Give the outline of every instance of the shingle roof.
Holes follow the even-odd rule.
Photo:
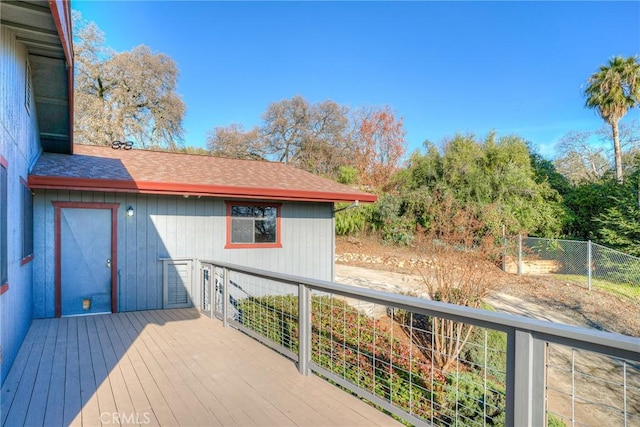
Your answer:
[[[285,164],[265,161],[244,160],[158,151],[113,149],[109,147],[90,146],[74,144],[74,155],[43,153],[29,176],[28,182],[31,188],[45,188],[163,194],[181,194],[228,197],[317,201],[352,201],[373,202],[377,196],[314,175]]]

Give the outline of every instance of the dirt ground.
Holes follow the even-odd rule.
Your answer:
[[[557,280],[550,276],[518,276],[503,272],[496,266],[495,277],[497,285],[495,289],[497,303],[509,304],[511,299],[524,301],[551,311],[555,319],[570,318],[572,323],[600,330],[619,333],[640,338],[640,301],[622,297],[599,289],[588,290],[578,284]],[[371,236],[351,237],[346,238],[338,236],[336,240],[336,263],[340,264],[384,271],[414,275],[419,274],[422,263],[420,256],[409,247],[391,246],[384,245],[376,238]],[[534,314],[528,314],[534,317],[541,317]]]

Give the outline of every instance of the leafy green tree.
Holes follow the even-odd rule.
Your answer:
[[[616,56],[609,60],[608,64],[600,67],[598,71],[591,75],[587,81],[588,85],[585,91],[586,100],[585,105],[589,108],[595,109],[602,119],[611,126],[613,139],[616,174],[616,179],[619,183],[623,183],[622,153],[619,136],[618,122],[624,117],[629,109],[640,105],[640,64],[637,56],[626,58]]]
[[[531,164],[534,174],[534,180],[539,184],[546,182],[563,197],[570,191],[571,185],[566,177],[561,173],[557,169],[553,162],[544,158],[538,153],[530,149],[531,153],[530,156]]]
[[[619,250],[628,254],[640,257],[640,208],[635,204],[624,203],[622,200],[618,200],[616,205],[605,210],[596,220],[599,225],[598,233],[599,241],[605,245]]]
[[[548,181],[537,176],[532,164],[529,148],[524,140],[515,136],[498,137],[492,133],[483,140],[479,140],[473,135],[458,135],[445,142],[442,152],[438,151],[432,144],[425,144],[426,154],[415,153],[410,157],[407,168],[396,177],[399,192],[403,194],[422,188],[444,195],[450,195],[463,205],[478,206],[485,216],[483,219],[497,235],[504,224],[510,232],[526,232],[541,236],[554,236],[560,232],[566,215],[562,205],[562,198]]]
[[[604,205],[600,212],[594,216],[594,238],[600,243],[634,256],[640,256],[640,155],[630,159],[630,172],[627,179],[623,185],[617,185],[613,188],[609,188],[606,196]]]

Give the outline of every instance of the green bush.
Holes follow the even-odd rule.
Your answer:
[[[548,413],[547,416],[547,427],[566,427],[566,424],[561,419],[556,416],[552,414]]]
[[[374,231],[379,231],[384,241],[396,244],[409,244],[413,241],[416,223],[414,218],[410,215],[404,215],[404,202],[402,197],[388,194],[383,194],[374,205],[371,217],[371,226]]]
[[[491,378],[502,383],[505,382],[507,338],[504,332],[488,329],[475,327],[474,328],[466,345],[460,356],[466,363],[470,365],[472,370],[478,372],[482,373],[484,369],[486,357],[486,365],[487,375]],[[486,333],[486,347],[485,344],[485,331]]]
[[[470,372],[451,373],[447,378],[447,383],[443,414],[448,425],[478,425],[505,426],[506,391],[504,385],[488,380],[485,385],[483,377]]]
[[[371,219],[372,205],[361,205],[357,207],[348,209],[343,209],[350,205],[345,203],[335,205],[337,209],[342,209],[335,214],[335,230],[337,235],[351,235],[364,231]]]

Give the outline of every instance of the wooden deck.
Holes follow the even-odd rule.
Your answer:
[[[124,424],[159,425],[243,425],[396,425],[394,420],[347,393],[313,375],[305,377],[299,374],[294,363],[236,330],[222,327],[221,321],[208,319],[193,309],[144,311],[70,318],[35,320],[2,389],[0,399],[3,426],[111,425]]]

